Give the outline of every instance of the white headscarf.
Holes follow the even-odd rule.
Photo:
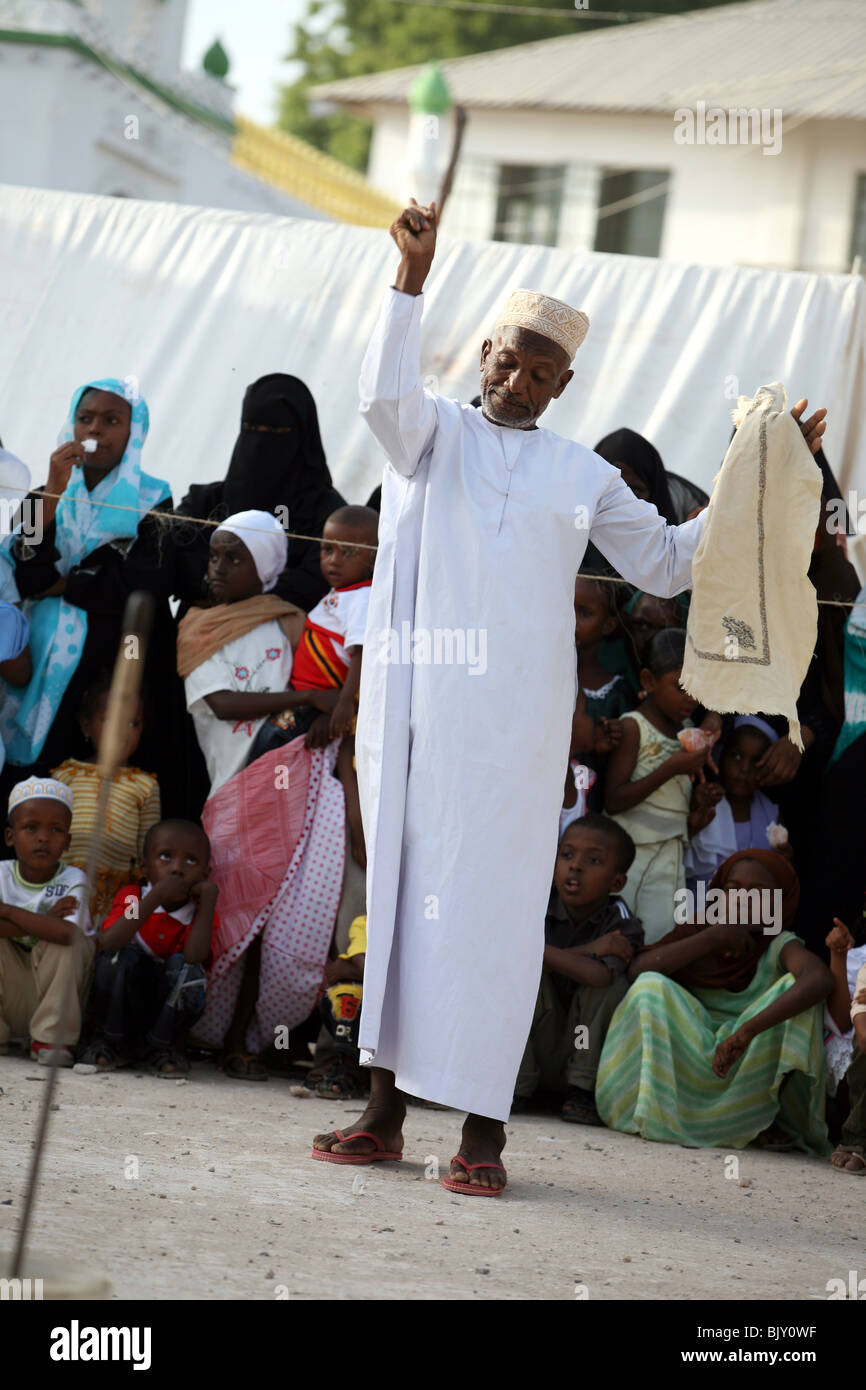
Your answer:
[[[778,741],[779,735],[768,722],[757,715],[738,715],[734,721],[734,730],[744,727],[753,727],[764,734],[772,744]]]
[[[263,593],[271,591],[286,566],[288,551],[288,542],[285,532],[275,516],[267,512],[256,510],[248,510],[234,514],[221,523],[216,530],[230,532],[239,538],[249,551],[262,584]]]

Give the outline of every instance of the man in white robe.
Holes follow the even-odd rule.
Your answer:
[[[703,517],[674,528],[629,490],[618,470],[584,447],[537,427],[537,419],[571,380],[570,362],[589,325],[584,315],[541,294],[517,291],[481,353],[481,410],[459,404],[425,390],[420,373],[421,294],[435,248],[436,211],[412,204],[390,228],[402,258],[362,366],[361,411],[386,455],[378,551],[364,652],[356,751],[367,851],[367,940],[360,1039],[363,1061],[372,1063],[370,1104],[355,1126],[315,1137],[313,1156],[334,1162],[363,1162],[402,1155],[403,1092],[469,1112],[446,1185],[476,1195],[496,1195],[506,1183],[500,1159],[518,1069],[530,1027],[541,971],[544,931],[576,692],[573,597],[576,574],[590,538],[623,576],[652,594],[669,597],[687,589]]]

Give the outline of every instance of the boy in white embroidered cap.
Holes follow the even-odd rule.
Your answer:
[[[0,1051],[7,1051],[10,1039],[32,1037],[31,1058],[40,1063],[50,1063],[56,1051],[58,1065],[71,1066],[81,1026],[81,1007],[95,951],[87,899],[85,875],[80,869],[64,865],[61,859],[68,846],[73,804],[70,788],[52,778],[31,778],[15,785],[10,796],[6,843],[15,849],[15,859],[0,861]]]

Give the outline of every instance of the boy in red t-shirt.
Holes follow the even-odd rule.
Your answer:
[[[331,739],[353,732],[360,678],[363,646],[377,543],[378,514],[369,508],[355,505],[339,508],[325,521],[320,548],[322,575],[332,585],[327,595],[309,612],[294,658],[289,686],[292,691],[333,692],[331,713],[308,709],[308,718],[296,711],[297,732],[307,731],[307,747],[325,747]]]
[[[91,1001],[94,1037],[80,1060],[111,1071],[123,1057],[146,1060],[151,1075],[174,1079],[189,1074],[190,1063],[176,1044],[204,1012],[205,968],[210,959],[218,887],[208,879],[210,852],[209,839],[201,827],[185,820],[162,820],[150,829],[145,839],[142,862],[145,882],[120,888],[103,926],[99,953],[96,960]]]

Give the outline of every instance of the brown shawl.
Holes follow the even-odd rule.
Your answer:
[[[274,620],[278,621],[294,650],[299,642],[306,616],[303,610],[271,593],[256,596],[230,604],[222,604],[207,608],[191,608],[181,621],[178,628],[177,647],[177,672],[183,680],[195,669],[227,644],[241,637],[263,623]]]

